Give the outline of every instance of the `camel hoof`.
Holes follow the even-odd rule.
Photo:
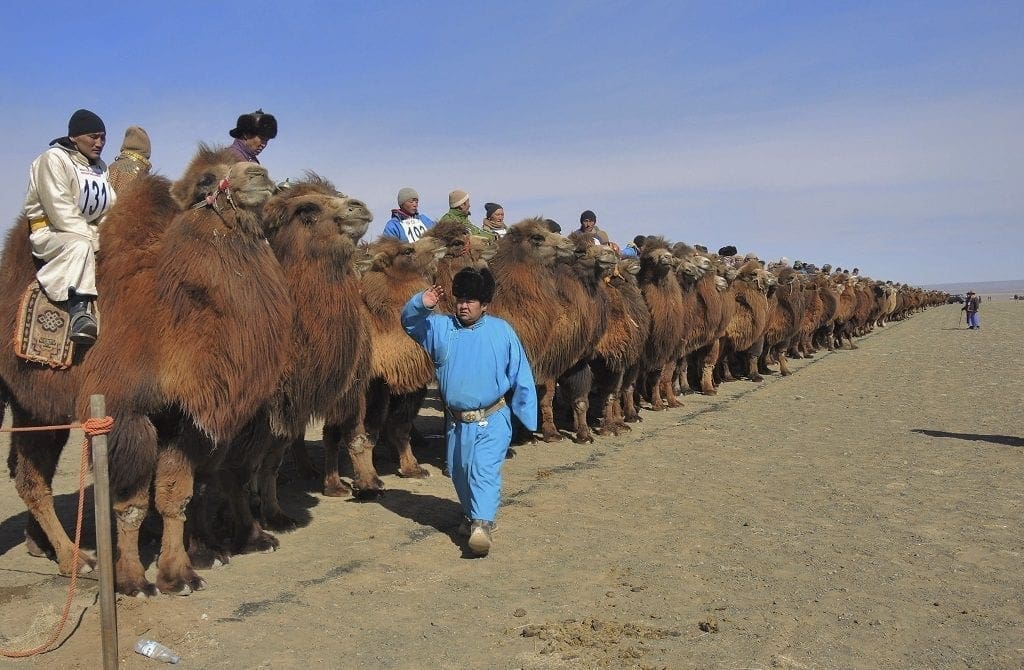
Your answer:
[[[555,433],[553,434],[546,434],[542,435],[542,440],[547,443],[551,443],[560,441],[563,439],[561,433]]]
[[[595,442],[594,437],[590,435],[584,436],[578,436],[573,439],[574,443],[579,444],[591,444]]]
[[[323,494],[328,497],[347,497],[353,494],[352,488],[343,482],[339,481],[340,482],[325,484]]]
[[[281,511],[278,511],[267,516],[263,521],[262,526],[269,529],[279,531],[288,531],[293,530],[299,527],[299,522]]]
[[[400,477],[407,478],[413,478],[422,479],[430,476],[430,472],[422,467],[418,465],[412,468],[399,469],[398,474]]]
[[[143,579],[141,582],[129,585],[118,585],[116,591],[124,595],[141,599],[145,599],[158,596],[160,592],[155,585]]]
[[[280,541],[271,534],[261,531],[257,536],[247,541],[241,549],[239,553],[270,553],[276,550],[280,545]]]
[[[380,499],[384,494],[383,488],[377,489],[369,488],[371,489],[354,489],[354,496],[357,500],[364,501],[371,501]]]
[[[218,551],[205,547],[195,549],[188,550],[189,561],[193,568],[205,570],[210,569],[224,565],[230,562],[229,555],[225,552]]]
[[[787,371],[781,371],[780,373],[782,377],[788,376],[792,374],[790,371],[786,370]]]
[[[759,374],[755,374],[750,376],[750,381],[755,382],[761,382],[763,381],[763,377]]]

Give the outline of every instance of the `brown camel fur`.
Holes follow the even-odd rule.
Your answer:
[[[562,308],[555,323],[547,354],[566,368],[558,374],[558,384],[572,409],[574,421],[575,443],[593,442],[594,438],[588,424],[589,396],[594,381],[590,365],[607,326],[608,300],[608,287],[602,280],[617,265],[618,255],[611,247],[594,245],[592,240],[582,234],[574,234],[569,237],[574,246],[574,254],[570,262],[555,265],[556,285]],[[548,387],[541,403],[542,432],[547,440],[550,431],[558,435],[553,419],[552,395],[553,387]]]
[[[787,376],[792,374],[787,362],[787,355],[794,339],[799,333],[804,311],[804,299],[798,273],[790,267],[784,267],[778,270],[776,277],[777,282],[766,328],[764,349],[760,358],[760,371],[763,375],[768,368],[769,360],[778,362],[781,376]]]
[[[833,327],[832,338],[835,342],[837,347],[842,348],[844,336],[847,340],[850,349],[858,348],[852,341],[853,322],[857,301],[856,293],[854,289],[857,279],[844,273],[840,273],[832,278],[836,285],[842,287],[840,294]]]
[[[731,283],[737,274],[736,270],[716,255],[708,254],[714,272],[702,278],[698,284],[699,297],[702,304],[702,314],[706,330],[704,334],[705,340],[688,356],[687,365],[692,372],[688,375],[691,387],[705,395],[716,395],[717,391],[714,381],[714,371],[720,354],[721,340],[734,310],[730,305],[735,305],[734,297],[730,290]]]
[[[360,292],[360,279],[353,266],[357,243],[373,218],[364,202],[339,193],[330,182],[312,174],[272,198],[264,208],[264,224],[270,246],[282,266],[295,306],[291,330],[292,364],[263,415],[253,422],[252,430],[234,445],[258,471],[259,511],[264,526],[280,530],[293,528],[299,523],[280,508],[277,495],[277,475],[286,448],[299,445],[305,454],[303,437],[307,426],[314,417],[324,419],[324,495],[339,496],[384,488],[372,465],[372,446],[364,428],[365,398],[370,361],[370,330]],[[243,550],[264,550],[267,546],[251,516],[241,528],[249,532],[241,538]],[[353,463],[354,478],[351,489],[338,475],[338,454],[343,444]],[[245,518],[248,505],[240,489],[234,499],[243,503],[235,512]]]
[[[447,289],[438,309],[446,313],[455,314],[456,300],[449,290],[455,274],[464,267],[487,268],[487,261],[497,253],[497,241],[490,237],[472,236],[464,225],[456,221],[449,219],[436,224],[426,232],[426,236],[436,238],[447,250],[445,256],[437,262],[437,269],[433,282]]]
[[[683,329],[676,355],[663,372],[660,382],[663,388],[662,395],[667,399],[669,407],[680,406],[681,402],[676,395],[676,387],[681,394],[687,389],[687,360],[689,355],[709,341],[709,328],[706,297],[715,294],[715,277],[709,256],[682,242],[672,245],[672,253],[680,262],[677,270],[677,280],[681,289],[683,313]],[[718,315],[714,314],[716,324]]]
[[[734,357],[740,371],[752,381],[758,382],[763,380],[757,369],[757,358],[760,354],[763,343],[763,337],[767,324],[769,277],[756,260],[750,260],[742,266],[733,284],[735,309],[726,331],[719,363],[723,378],[729,379],[729,365]]]
[[[596,348],[597,355],[591,364],[594,378],[594,387],[601,402],[601,417],[598,433],[617,435],[630,428],[627,424],[622,402],[628,400],[631,418],[636,421],[636,410],[632,399],[641,353],[650,328],[650,315],[636,281],[636,276],[640,270],[640,262],[635,259],[626,259],[618,262],[613,272],[602,279],[608,287],[607,298],[608,324]],[[624,392],[628,384],[628,393]]]
[[[489,262],[497,287],[489,312],[509,322],[517,334],[527,354],[535,380],[539,388],[539,402],[543,408],[546,395],[549,408],[551,391],[558,376],[566,367],[557,357],[548,352],[554,330],[552,326],[561,315],[561,302],[556,289],[553,269],[559,258],[566,258],[574,254],[574,246],[568,239],[550,232],[543,218],[530,218],[509,227],[509,231],[498,243],[498,251]],[[545,440],[561,439],[551,417],[546,417],[546,427],[543,434]]]
[[[676,361],[684,330],[682,295],[675,270],[680,261],[672,255],[664,238],[650,235],[646,240],[640,252],[641,269],[638,278],[640,288],[651,315],[651,327],[642,356],[639,382],[642,387],[650,390],[651,409],[657,411],[665,409],[669,406],[668,399],[662,397],[663,386],[659,382],[664,371]]]
[[[215,470],[226,449],[214,448],[228,442],[270,397],[289,356],[286,333],[292,307],[280,268],[264,239],[257,212],[274,188],[264,168],[252,163],[236,163],[233,154],[202,147],[183,178],[173,187],[164,177],[142,176],[108,214],[102,228],[103,251],[97,257],[98,306],[103,319],[99,338],[70,371],[57,372],[15,358],[9,347],[0,357],[0,373],[16,426],[59,424],[87,417],[89,394],[102,394],[115,423],[109,437],[111,490],[117,529],[116,589],[124,594],[187,593],[206,586],[191,566],[183,544],[185,509],[191,497],[196,469]],[[53,550],[62,573],[70,572],[72,545],[54,512],[50,482],[68,431],[14,434],[9,462],[16,485],[32,515],[27,531],[30,549]],[[13,330],[17,298],[36,273],[23,222],[7,237],[1,283],[8,298],[1,321]],[[155,586],[148,581],[138,553],[138,530],[148,510],[151,484],[164,529]],[[209,192],[215,194],[216,207],[182,209]]]
[[[361,281],[364,304],[368,310],[372,332],[371,363],[366,422],[369,433],[378,436],[378,442],[390,447],[399,458],[399,475],[405,477],[427,477],[430,473],[420,466],[413,453],[410,442],[412,423],[425,397],[426,387],[434,378],[434,366],[424,349],[407,335],[400,322],[401,309],[412,296],[430,287],[437,270],[437,262],[448,252],[437,238],[425,236],[412,245],[392,238],[381,237],[369,246],[367,252],[372,262],[370,270],[363,274]]]

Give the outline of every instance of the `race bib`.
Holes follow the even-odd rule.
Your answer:
[[[427,232],[427,227],[417,218],[413,217],[402,220],[399,222],[403,229],[408,242],[412,243],[417,241]]]
[[[96,166],[79,166],[78,173],[80,187],[78,205],[85,219],[90,222],[94,221],[103,215],[112,206],[111,188],[107,179],[107,173]]]

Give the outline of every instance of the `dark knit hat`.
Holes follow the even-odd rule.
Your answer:
[[[485,268],[479,270],[472,267],[467,267],[459,271],[453,278],[452,295],[457,298],[478,300],[482,303],[491,303],[495,290],[495,281],[489,269]]]
[[[545,223],[551,233],[561,233],[562,230],[560,225],[555,221],[551,219],[545,219]]]
[[[262,109],[257,109],[254,113],[243,114],[238,117],[235,128],[229,131],[229,135],[234,138],[242,138],[246,136],[258,136],[267,140],[275,138],[278,130],[276,120],[274,116],[263,112]]]
[[[68,125],[68,137],[75,137],[81,135],[92,133],[106,132],[104,123],[98,115],[86,109],[77,109],[70,118]]]
[[[581,213],[580,218],[580,223],[587,220],[591,220],[596,222],[597,218],[595,213],[590,210],[586,210]]]
[[[486,217],[487,219],[491,219],[492,215],[499,209],[504,209],[501,205],[496,203],[488,202],[484,206]]]

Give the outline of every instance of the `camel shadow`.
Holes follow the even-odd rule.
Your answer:
[[[408,519],[422,526],[430,527],[441,533],[448,535],[454,543],[459,544],[458,529],[463,517],[461,505],[456,501],[427,494],[414,493],[399,489],[389,489],[374,502],[395,514]],[[419,535],[418,530],[413,533]]]
[[[0,522],[0,556],[24,543],[25,537],[24,532],[30,517],[27,509],[14,514]],[[57,516],[69,536],[73,539],[77,512],[78,496],[77,491],[73,493],[54,495],[54,505]],[[95,519],[91,485],[85,489],[85,505],[82,530],[81,548],[91,550],[95,550]]]
[[[988,442],[1013,447],[1024,447],[1024,438],[1004,435],[989,435],[965,433],[955,433],[942,431],[923,429],[912,429],[912,432],[927,435],[931,437],[948,438],[952,438],[973,441]]]

